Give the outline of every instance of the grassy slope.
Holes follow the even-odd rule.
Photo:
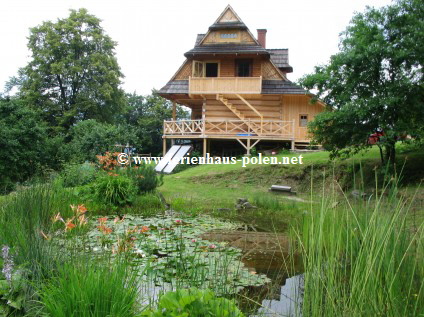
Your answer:
[[[327,187],[327,183],[323,186],[323,174],[336,178],[346,192],[350,192],[352,188],[366,188],[366,191],[371,192],[375,186],[375,175],[374,168],[380,165],[380,156],[377,146],[366,152],[360,153],[349,159],[329,162],[329,152],[322,152],[302,153],[304,165],[249,165],[243,168],[241,162],[234,165],[202,165],[187,169],[181,172],[164,176],[164,185],[159,189],[170,203],[174,209],[181,210],[193,209],[201,211],[209,211],[219,208],[233,208],[237,198],[244,197],[255,203],[262,203],[264,209],[281,209],[285,211],[279,215],[290,217],[304,210],[310,209],[310,201],[319,200],[316,193]],[[400,147],[397,164],[403,171],[404,176],[403,181],[403,192],[411,196],[418,190],[416,205],[418,209],[423,209],[424,193],[418,186],[419,182],[424,176],[424,152],[416,152],[403,153]],[[276,195],[267,191],[272,184],[291,185],[298,193],[297,197],[309,202],[300,203],[289,200],[284,196]],[[277,156],[297,156],[301,153],[288,153]],[[383,173],[379,173],[379,178],[381,179]],[[311,187],[315,192],[311,194]],[[273,208],[277,204],[281,205]]]

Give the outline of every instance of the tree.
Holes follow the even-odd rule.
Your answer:
[[[134,93],[132,94],[127,94],[129,109],[122,117],[122,121],[130,126],[137,136],[137,140],[135,145],[138,150],[144,153],[151,153],[155,155],[161,154],[162,150],[163,121],[168,120],[172,118],[172,103],[161,97],[154,91],[153,91],[151,95],[145,96],[141,96]],[[178,105],[176,115],[178,119],[183,119],[188,118],[188,112]]]
[[[137,141],[134,131],[131,128],[124,124],[117,125],[115,124],[102,123],[92,119],[79,122],[72,127],[71,128],[68,135],[70,141],[64,145],[60,155],[68,160],[68,161],[81,163],[87,161],[97,162],[96,155],[103,155],[106,151],[113,152],[119,150],[115,145],[119,144],[124,146],[128,143],[133,146]]]
[[[0,98],[0,192],[8,191],[14,188],[15,182],[21,182],[26,180],[39,171],[41,166],[45,165],[47,133],[45,125],[41,122],[37,113],[31,109],[25,106],[23,102],[17,99],[10,99]]]
[[[31,29],[29,39],[28,47],[32,53],[32,59],[26,67],[20,69],[18,78],[13,78],[9,84],[9,88],[16,85],[20,88],[20,94],[29,105],[41,110],[46,121],[53,127],[59,127],[66,132],[76,122],[87,119],[94,119],[104,122],[111,122],[116,114],[122,111],[125,107],[125,99],[124,92],[120,87],[122,75],[114,51],[116,44],[104,31],[100,25],[100,20],[94,16],[89,14],[85,8],[77,11],[71,10],[69,18],[59,20],[55,23],[49,21]]]
[[[301,83],[305,88],[318,90],[317,97],[323,100],[328,106],[328,111],[319,114],[310,125],[309,129],[317,143],[321,144],[335,156],[343,154],[356,152],[368,146],[367,141],[369,135],[381,128],[384,132],[379,145],[385,149],[385,157],[381,158],[394,164],[395,156],[395,144],[399,137],[406,134],[418,136],[423,133],[424,121],[424,77],[423,72],[424,56],[424,3],[420,0],[400,0],[392,5],[379,9],[369,8],[363,13],[356,14],[345,31],[341,35],[340,52],[332,56],[329,63],[315,68],[315,72],[302,78]]]

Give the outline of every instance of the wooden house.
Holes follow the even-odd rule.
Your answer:
[[[164,121],[163,134],[164,154],[166,150],[166,140],[171,139],[173,144],[176,139],[190,140],[203,143],[203,156],[209,151],[211,143],[230,141],[241,144],[248,155],[252,147],[261,142],[269,141],[287,143],[294,149],[297,145],[308,144],[310,139],[307,132],[307,124],[315,115],[323,110],[324,104],[320,102],[310,103],[312,95],[287,79],[287,73],[294,71],[288,61],[288,49],[266,49],[266,29],[258,29],[256,39],[233,9],[229,5],[210,27],[206,34],[198,34],[193,48],[185,53],[186,60],[167,84],[158,92],[161,96],[173,102],[174,108],[172,120]],[[175,113],[176,104],[181,104],[191,109],[191,120],[176,120]]]

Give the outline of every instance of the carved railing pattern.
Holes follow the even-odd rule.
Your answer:
[[[190,135],[211,135],[234,136],[239,136],[242,134],[248,136],[272,136],[290,139],[294,138],[294,121],[270,120],[253,120],[247,119],[245,120],[182,120],[164,121],[164,135],[167,136]]]

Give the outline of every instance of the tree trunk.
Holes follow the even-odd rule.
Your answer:
[[[386,162],[392,167],[394,167],[396,155],[396,150],[395,148],[396,140],[394,139],[387,142],[385,146],[386,152]]]
[[[377,145],[379,148],[381,161],[381,165],[383,166],[385,162],[383,151],[382,147],[377,143]]]

